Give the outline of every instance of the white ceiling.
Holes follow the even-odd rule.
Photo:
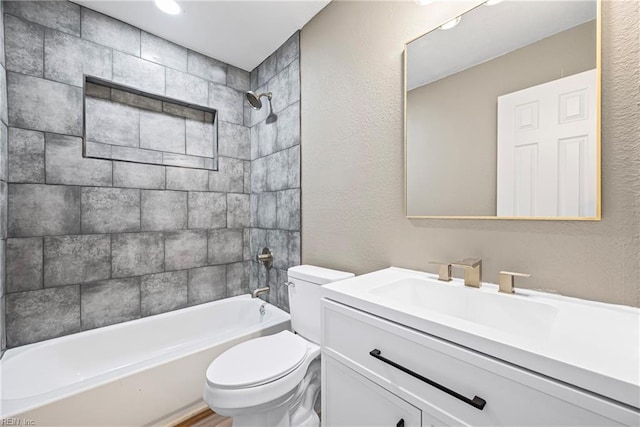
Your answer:
[[[161,12],[151,0],[74,0],[76,3],[118,19],[161,37],[206,55],[248,71],[252,70],[287,40],[294,32],[300,29],[323,8],[328,4],[330,0],[279,1],[263,0],[253,1],[231,0],[223,1],[215,0],[185,1],[177,0],[182,8],[182,13],[174,16]]]
[[[497,57],[562,31],[596,18],[596,0],[541,1],[506,0],[493,6],[481,5],[464,15],[460,23],[452,29],[446,30],[437,29],[411,43],[408,48],[407,69],[407,89],[410,90]]]

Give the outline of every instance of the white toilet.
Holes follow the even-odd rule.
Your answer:
[[[257,338],[242,343],[226,351],[213,361],[207,369],[204,399],[210,408],[219,414],[233,417],[233,427],[265,426],[286,427],[318,427],[319,419],[314,408],[320,389],[320,313],[321,285],[353,277],[354,274],[306,265],[289,268],[288,273],[290,285],[288,290],[292,329],[296,332],[284,331],[274,335]]]

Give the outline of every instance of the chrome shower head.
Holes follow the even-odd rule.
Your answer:
[[[271,92],[259,94],[259,95],[252,91],[248,91],[245,96],[248,104],[254,109],[258,110],[262,108],[262,102],[260,98],[265,97],[271,102],[272,96]]]

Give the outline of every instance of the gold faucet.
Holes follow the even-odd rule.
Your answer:
[[[464,285],[472,287],[479,288],[482,278],[482,260],[479,258],[466,258],[452,263],[450,266],[464,269]]]
[[[532,276],[530,274],[513,272],[504,271],[500,271],[498,279],[499,283],[499,292],[503,293],[512,294],[515,292],[515,288],[514,284],[515,280],[515,277],[519,277],[528,278]]]
[[[451,263],[440,262],[436,261],[431,261],[428,263],[438,265],[438,280],[448,282],[452,280],[451,271]]]

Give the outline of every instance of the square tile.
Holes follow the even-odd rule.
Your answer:
[[[301,215],[300,204],[300,189],[293,189],[291,190],[286,190],[277,192],[277,201],[276,205],[277,213],[277,229],[300,231],[300,219]]]
[[[82,138],[47,133],[45,136],[46,146],[45,150],[46,154],[45,170],[46,174],[46,183],[51,184],[79,185],[102,186],[112,186],[112,166],[111,161],[86,158],[82,156]]]
[[[162,313],[186,307],[188,302],[188,271],[179,271],[177,272],[162,273],[142,277],[141,284],[141,313],[143,317]]]
[[[44,238],[44,287],[53,287],[101,280],[110,278],[111,272],[111,240],[109,235],[78,235],[74,236],[56,236]]]
[[[190,50],[188,52],[188,71],[190,74],[198,76],[215,83],[226,84],[227,76],[226,77],[227,65],[224,63]]]
[[[45,33],[44,48],[44,78],[81,87],[84,83],[84,74],[110,80],[112,76],[112,51],[108,48],[58,31],[47,29]]]
[[[9,125],[22,128],[51,132],[68,135],[82,136],[82,89],[77,87],[29,76],[7,72],[7,93],[9,109]]]
[[[165,88],[165,67],[139,58],[116,51],[113,51],[113,82],[120,83],[144,91],[163,95]]]
[[[10,237],[23,237],[53,235],[80,234],[80,189],[76,187],[54,186],[35,184],[10,184],[8,192],[8,214],[9,218],[8,231]]]
[[[141,226],[143,231],[170,230],[187,229],[187,193],[178,191],[166,191],[142,190],[141,206],[142,210],[141,219]]]
[[[186,154],[212,158],[215,156],[216,143],[215,132],[216,132],[215,125],[212,123],[187,119],[186,122]]]
[[[190,192],[188,202],[189,207],[188,224],[190,229],[203,229],[226,228],[226,196],[224,193],[202,192]]]
[[[140,57],[140,47],[141,41],[140,30],[123,22],[87,8],[82,8],[82,38],[127,53]]]
[[[112,235],[112,277],[116,278],[121,277],[127,277],[159,272],[163,271],[164,267],[164,241],[162,233],[126,233]]]
[[[140,148],[162,151],[166,151],[176,153],[185,153],[185,119],[166,114],[142,110],[140,112]]]
[[[237,262],[239,263],[227,264],[227,290],[226,294],[228,298],[239,295],[248,294],[249,292],[249,262]]]
[[[185,231],[169,232],[165,234],[165,270],[180,270],[203,266],[207,265],[207,230],[201,230],[197,231],[189,230],[183,230]]]
[[[249,206],[250,204],[249,195],[245,194],[227,193],[227,227],[232,228],[240,228],[249,227],[250,223],[249,219],[250,211]]]
[[[81,193],[81,220],[83,233],[112,233],[140,231],[141,213],[140,190],[134,189],[110,188],[84,187]]]
[[[140,277],[125,279],[117,279],[81,285],[80,297],[81,303],[81,322],[83,330],[93,329],[140,318]]]
[[[244,94],[238,90],[219,84],[209,83],[209,99],[208,106],[217,110],[218,110],[219,118],[221,120],[242,125],[244,122],[244,114],[243,110]]]
[[[6,242],[6,291],[10,293],[38,289],[43,288],[43,239],[40,237],[29,238],[9,239]]]
[[[140,109],[108,100],[87,97],[85,101],[85,131],[87,140],[93,142],[103,143],[121,146],[136,147],[140,146]]]
[[[165,189],[165,166],[115,161],[113,164],[113,183],[115,187],[137,188],[146,189]]]
[[[208,96],[208,82],[202,78],[169,68],[166,69],[166,95],[171,98],[203,106],[207,106]]]
[[[38,77],[43,77],[44,51],[44,28],[33,23],[22,20],[11,15],[5,15],[4,22],[5,46],[5,65],[7,70]]]
[[[28,21],[32,22],[70,34],[80,37],[80,6],[70,2],[62,1],[4,1],[4,13],[16,16]]]
[[[193,269],[189,270],[188,281],[188,301],[189,305],[193,305],[200,304],[224,298],[226,297],[226,265],[212,266]]]
[[[166,167],[166,185],[168,190],[200,191],[207,191],[208,187],[208,171],[206,170],[193,169],[177,167]]]
[[[24,183],[44,183],[45,179],[44,156],[44,150],[45,146],[44,135],[42,132],[33,131],[16,128],[8,128],[8,178],[9,182]]]
[[[80,299],[79,286],[69,286],[16,293],[6,295],[6,321],[7,347],[15,347],[75,333],[80,331]]]
[[[215,230],[209,230],[208,250],[209,264],[212,265],[224,264],[243,261],[243,233],[241,229],[217,229]]]
[[[141,58],[178,70],[187,71],[187,49],[169,41],[143,31],[141,38]]]

